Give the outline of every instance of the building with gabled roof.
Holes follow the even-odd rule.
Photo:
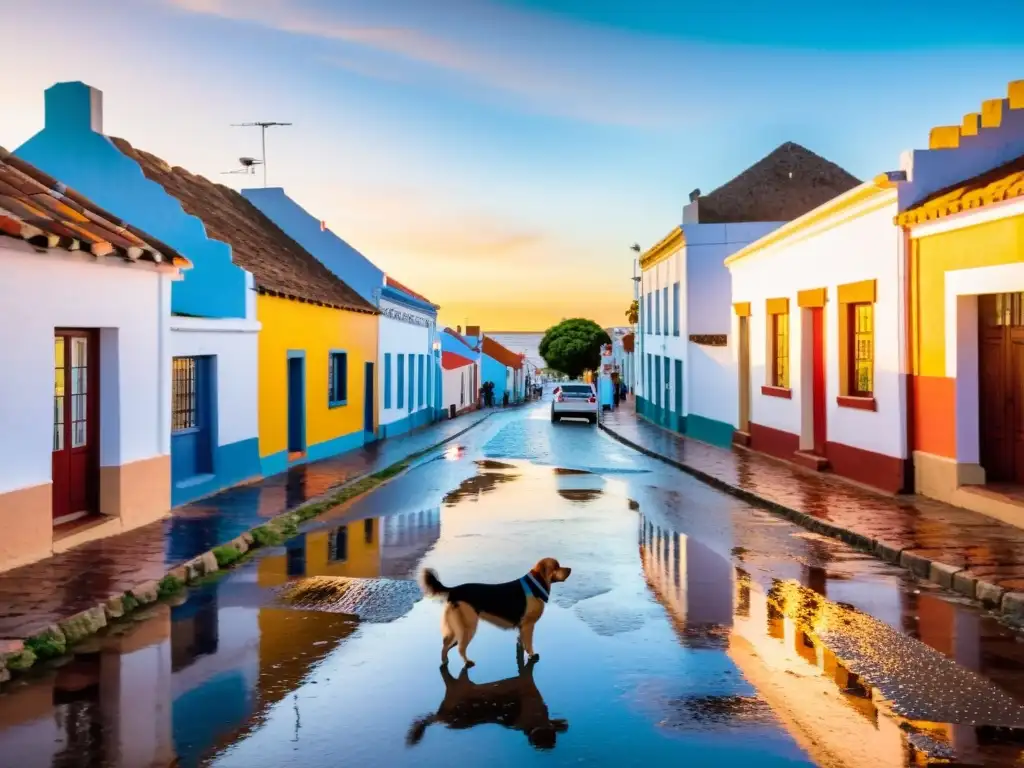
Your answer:
[[[384,438],[398,435],[432,422],[440,416],[441,382],[440,353],[437,324],[437,306],[384,272],[366,256],[331,230],[324,221],[314,216],[279,188],[244,189],[242,195],[318,260],[331,273],[351,286],[360,297],[379,311],[375,379],[379,395],[376,401],[377,423],[376,436]]]
[[[0,514],[5,528],[0,540],[0,571],[39,559],[71,546],[149,523],[166,514],[170,506],[171,469],[169,419],[171,287],[191,264],[183,254],[37,168],[0,148],[0,304],[11,320],[0,331],[5,374],[0,380]]]
[[[46,91],[46,126],[18,150],[18,154],[98,197],[104,207],[137,221],[188,256],[194,267],[172,292],[173,325],[169,351],[173,358],[171,432],[175,504],[255,476],[274,474],[293,464],[359,447],[376,430],[373,377],[367,386],[366,367],[376,364],[377,309],[238,193],[102,133],[102,93],[82,83],[60,83]]]
[[[636,346],[637,412],[657,423],[716,445],[730,445],[736,425],[736,370],[729,339],[732,322],[730,273],[722,262],[733,253],[860,182],[841,168],[800,146],[789,141],[704,197],[695,189],[680,221],[665,237],[640,255],[640,320]]]

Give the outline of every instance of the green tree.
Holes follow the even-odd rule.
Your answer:
[[[573,318],[561,322],[547,330],[540,344],[539,351],[549,367],[562,372],[571,378],[579,378],[585,370],[597,370],[600,364],[600,351],[602,345],[611,343],[611,339],[605,330],[592,320],[580,318]]]

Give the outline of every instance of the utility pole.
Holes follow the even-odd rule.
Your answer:
[[[233,127],[260,127],[261,131],[261,144],[262,150],[261,163],[263,167],[263,185],[266,189],[267,183],[266,133],[267,128],[279,126],[290,126],[293,124],[289,122],[261,121],[236,124],[232,124]]]
[[[639,276],[636,274],[640,255],[643,251],[638,243],[634,243],[629,249],[638,255],[633,261],[634,298],[637,302],[638,314],[637,330],[634,340],[634,364],[633,377],[634,405],[640,388],[637,384],[643,385],[644,357],[643,331],[644,331],[642,320],[644,319],[643,304],[642,268]],[[648,396],[645,388],[644,395]]]

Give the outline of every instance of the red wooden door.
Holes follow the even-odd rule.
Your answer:
[[[812,334],[812,410],[814,453],[819,456],[825,456],[827,436],[826,405],[825,350],[824,317],[823,307],[811,308]]]
[[[1020,293],[979,296],[979,401],[980,455],[987,481],[1024,484],[1024,298]]]
[[[54,411],[52,473],[54,522],[58,523],[98,511],[98,349],[93,331],[58,331],[54,338]]]

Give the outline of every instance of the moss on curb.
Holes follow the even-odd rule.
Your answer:
[[[365,494],[399,475],[410,467],[413,461],[456,439],[489,418],[489,414],[460,431],[383,469],[350,482],[329,496],[287,511],[241,535],[238,540],[218,546],[183,565],[171,569],[158,583],[150,582],[134,588],[141,591],[138,596],[130,590],[110,597],[99,604],[109,622],[130,620],[132,614],[154,599],[169,600],[181,595],[186,586],[197,587],[216,581],[226,575],[227,570],[249,559],[252,553],[261,548],[279,545],[298,534],[300,525],[354,498]],[[25,640],[24,649],[3,659],[4,667],[9,671],[22,672],[40,662],[66,656],[68,642],[60,628],[53,627]],[[211,562],[207,568],[195,569],[190,566],[195,560],[215,558],[217,568],[213,571]]]

